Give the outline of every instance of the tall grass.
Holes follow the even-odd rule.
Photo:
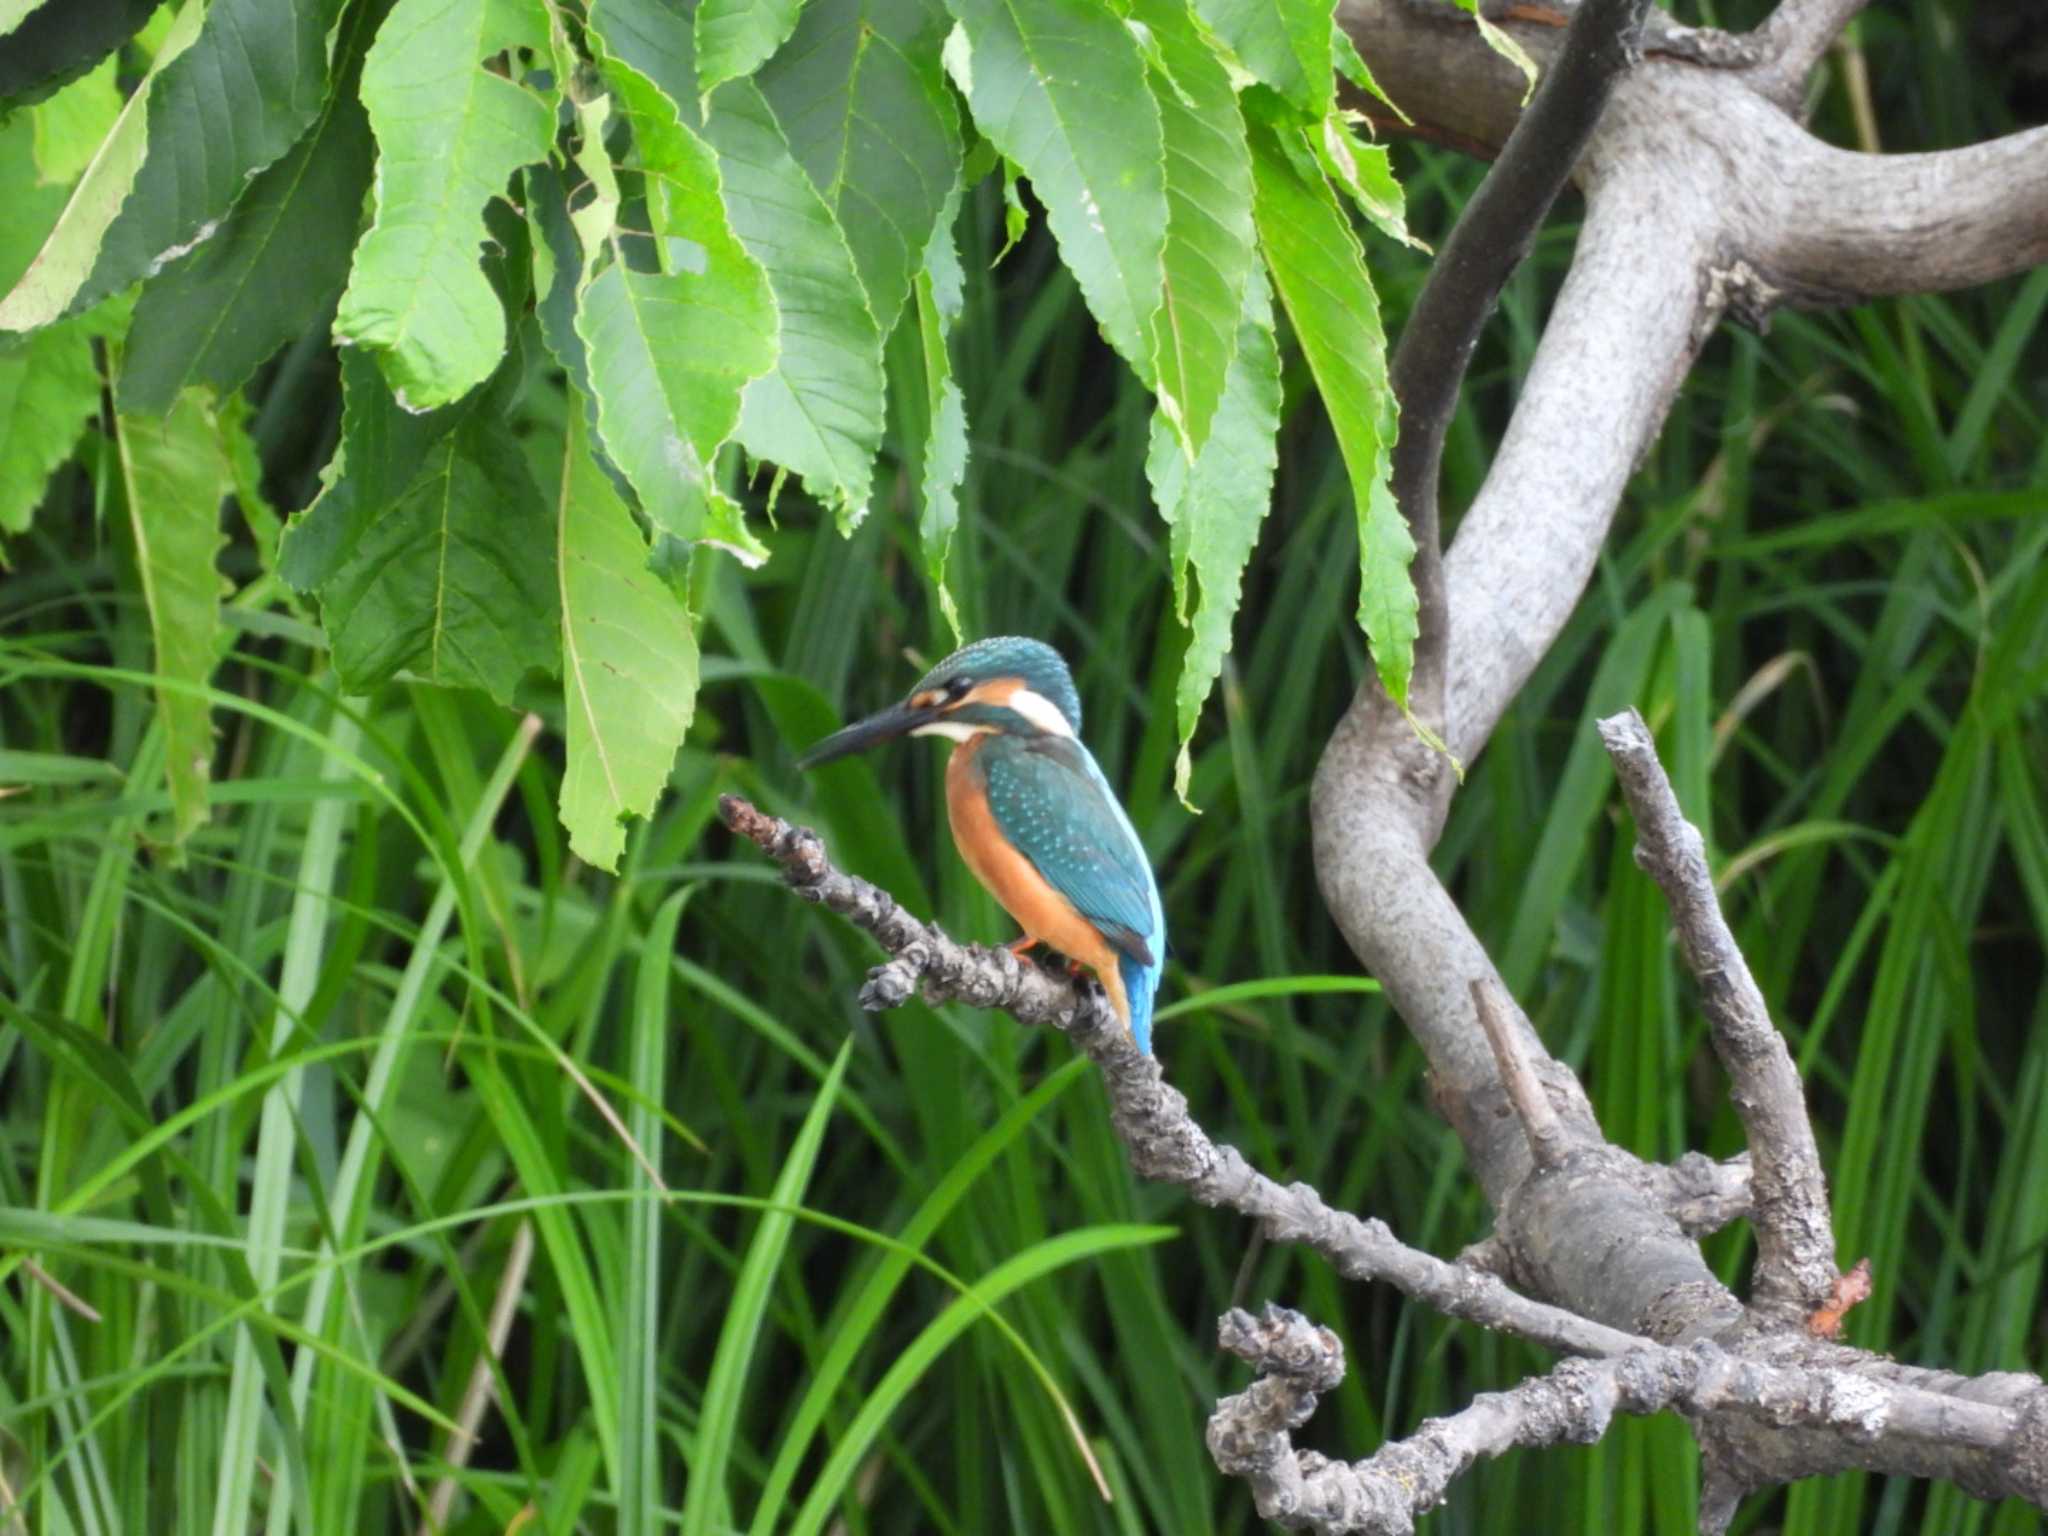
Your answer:
[[[167,856],[145,625],[112,516],[96,522],[88,449],[0,590],[0,831],[0,1492],[35,1532],[415,1529],[436,1509],[464,1530],[1241,1531],[1255,1516],[1201,1446],[1207,1407],[1240,1379],[1210,1342],[1222,1307],[1278,1297],[1343,1331],[1353,1369],[1308,1434],[1352,1455],[1538,1363],[1131,1179],[1093,1082],[1055,1042],[971,1009],[857,1011],[866,942],[799,903],[712,828],[715,796],[736,789],[823,831],[837,858],[968,937],[1010,934],[940,832],[936,755],[916,746],[798,778],[790,749],[892,696],[948,641],[915,549],[905,475],[849,541],[788,496],[764,571],[698,559],[707,694],[659,815],[636,829],[617,880],[578,866],[553,820],[559,713],[539,688],[534,722],[418,685],[337,698],[313,626],[253,588],[214,686],[221,738],[213,820],[180,863]],[[1635,869],[1591,718],[1633,702],[1651,718],[1687,809],[1709,828],[1740,934],[1810,1083],[1846,1259],[1872,1257],[1878,1294],[1850,1318],[1854,1342],[1958,1369],[2040,1368],[2048,1138],[2048,852],[2047,278],[1718,337],[1639,478],[1586,600],[1460,793],[1438,864],[1545,1035],[1585,1077],[1610,1136],[1650,1157],[1740,1145],[1653,890]],[[1229,667],[1196,744],[1193,817],[1170,794],[1176,631],[1142,474],[1147,404],[1096,341],[1040,235],[1006,259],[958,339],[976,449],[953,574],[969,631],[1043,634],[1074,658],[1095,745],[1160,867],[1174,939],[1161,1047],[1173,1077],[1217,1134],[1442,1253],[1484,1234],[1488,1218],[1398,1022],[1369,994],[1315,897],[1304,802],[1318,750],[1362,669],[1343,472],[1312,406],[1296,409]],[[1461,1483],[1436,1530],[1690,1531],[1695,1458],[1677,1424],[1627,1424],[1599,1449],[1510,1457]],[[1863,24],[1884,120],[1918,141],[1958,142],[2007,126],[1929,4]],[[1745,1530],[2019,1533],[2037,1517],[1910,1485],[1841,1480],[1750,1501]],[[1453,511],[1475,491],[1570,246],[1556,233],[1509,288],[1454,435],[1445,480]],[[302,504],[332,432],[332,367],[312,345],[267,372],[256,422],[272,494]],[[1440,234],[1475,173],[1455,160],[1411,162],[1417,227]],[[993,259],[1000,211],[984,200],[962,227],[970,263]],[[1396,318],[1422,268],[1382,251]],[[1710,1249],[1732,1281],[1748,1258],[1739,1229]],[[919,453],[904,423],[885,470]]]

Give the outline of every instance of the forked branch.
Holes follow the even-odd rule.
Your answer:
[[[1334,1209],[1308,1184],[1282,1185],[1251,1168],[1237,1149],[1213,1142],[1163,1076],[1159,1058],[1138,1053],[1097,987],[1025,963],[1006,949],[963,945],[908,913],[887,893],[832,866],[816,834],[765,814],[739,797],[721,798],[723,822],[769,854],[797,895],[835,911],[874,936],[888,954],[859,994],[865,1008],[889,1008],[914,996],[1003,1008],[1023,1023],[1057,1027],[1101,1068],[1114,1127],[1141,1176],[1178,1184],[1201,1203],[1253,1217],[1270,1239],[1312,1247],[1348,1279],[1384,1281],[1440,1313],[1586,1359],[1474,1404],[1355,1464],[1294,1450],[1289,1436],[1342,1374],[1335,1338],[1288,1313],[1225,1315],[1224,1342],[1256,1364],[1263,1379],[1218,1405],[1209,1436],[1220,1466],[1250,1479],[1262,1510],[1299,1529],[1404,1532],[1474,1460],[1509,1448],[1596,1439],[1614,1412],[1684,1411],[1702,1434],[1719,1510],[1751,1487],[1854,1468],[1950,1478],[1983,1497],[2019,1496],[2048,1506],[2048,1387],[2023,1376],[1964,1378],[1921,1372],[1796,1331],[1785,1335],[1730,1328],[1728,1338],[1670,1346],[1520,1293],[1477,1265],[1448,1262],[1399,1242],[1383,1222]],[[1718,1221],[1740,1202],[1740,1182],[1723,1166],[1699,1161],[1667,1172],[1674,1186],[1693,1187]]]

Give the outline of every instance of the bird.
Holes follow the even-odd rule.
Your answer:
[[[1150,1054],[1153,1005],[1163,968],[1166,940],[1163,907],[1149,860],[1126,812],[1081,737],[1082,706],[1069,669],[1057,651],[1035,638],[1003,636],[974,641],[931,668],[902,701],[822,739],[801,755],[802,770],[905,736],[939,736],[956,742],[946,770],[946,797],[952,835],[966,865],[1024,931],[1009,947],[1018,956],[1041,943],[1092,969],[1141,1054]]]

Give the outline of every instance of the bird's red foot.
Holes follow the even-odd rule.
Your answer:
[[[1033,948],[1037,946],[1041,941],[1034,937],[1027,935],[1004,946],[1011,954],[1021,959]]]

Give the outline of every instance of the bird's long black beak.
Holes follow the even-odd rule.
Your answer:
[[[938,716],[936,710],[900,703],[850,725],[820,741],[800,756],[797,767],[805,770],[903,736]]]

